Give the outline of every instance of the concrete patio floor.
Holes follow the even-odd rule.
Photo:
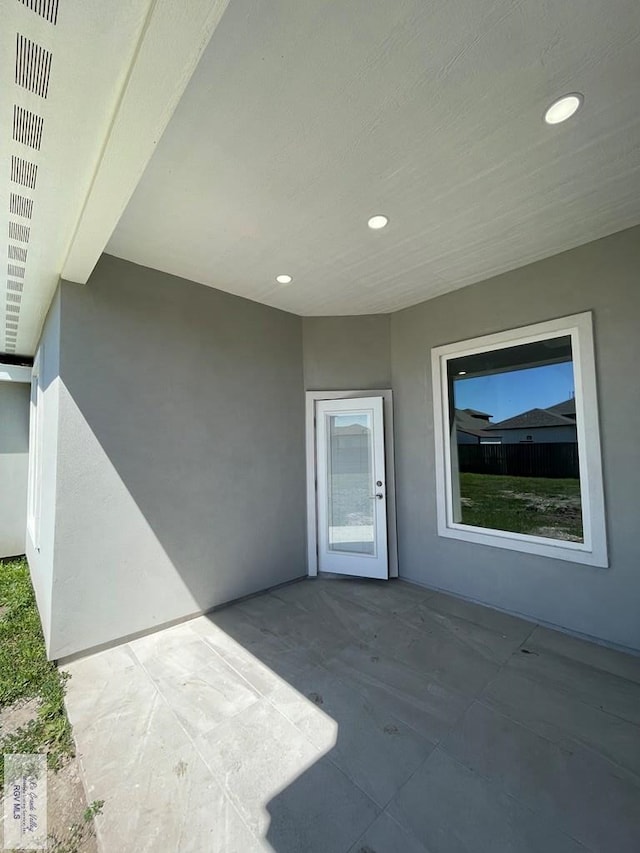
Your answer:
[[[90,800],[105,799],[104,814],[96,821],[102,853],[157,851],[319,853],[500,853],[605,851],[609,853],[640,851],[640,659],[572,638],[492,610],[404,583],[319,579],[299,582],[69,664],[68,707]]]

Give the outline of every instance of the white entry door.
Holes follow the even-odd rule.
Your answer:
[[[388,579],[387,516],[383,407],[383,397],[363,397],[365,398],[316,401],[316,456],[318,540],[318,568],[322,571],[363,577]]]

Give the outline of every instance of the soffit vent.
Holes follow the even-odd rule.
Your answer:
[[[28,243],[30,238],[30,227],[9,220],[8,227],[9,239],[16,240],[20,242]]]
[[[16,265],[12,264],[8,264],[7,271],[9,276],[14,276],[15,278],[19,278],[24,279],[25,275],[25,267],[20,267]]]
[[[34,190],[36,186],[38,165],[22,158],[12,155],[11,160],[11,181]]]
[[[10,244],[8,247],[8,259],[18,261],[22,263],[26,263],[27,257],[27,249],[23,247],[17,246]]]
[[[17,323],[13,323],[7,320],[6,324],[5,325],[7,330],[17,330],[18,326],[18,324]]]
[[[24,286],[23,282],[19,281],[7,280],[7,289],[19,292],[22,292]]]
[[[59,0],[20,0],[21,3],[36,14],[44,18],[55,26],[57,22]]]
[[[26,145],[36,150],[40,150],[44,119],[36,114],[17,105],[14,105],[13,128],[13,139]]]
[[[8,304],[7,302],[6,308],[6,312],[8,313],[19,314],[20,309],[19,305]],[[15,317],[16,321],[19,317]],[[9,294],[6,295],[9,296]]]
[[[7,293],[6,295],[6,299],[7,303],[11,302],[20,304],[22,297],[20,294],[13,293]]]
[[[10,212],[19,216],[30,219],[32,217],[33,207],[33,200],[12,192],[10,195]]]
[[[18,33],[16,39],[16,56],[15,79],[16,84],[43,98],[47,98],[51,69],[52,53],[29,39]]]

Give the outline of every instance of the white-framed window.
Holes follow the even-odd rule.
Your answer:
[[[432,366],[435,438],[438,535],[600,567],[608,566],[592,321],[591,311],[434,348]],[[459,427],[468,424],[471,416],[481,440],[471,443]],[[492,440],[493,435],[501,437],[500,444]]]
[[[43,389],[41,376],[42,370],[43,354],[42,347],[35,356],[31,377],[31,387],[29,441],[28,494],[27,515],[27,531],[35,548],[39,550],[40,544],[40,520],[41,506],[43,435]]]

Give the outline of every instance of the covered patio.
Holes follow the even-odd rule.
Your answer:
[[[384,582],[323,578],[300,581],[68,664],[68,707],[90,798],[107,800],[97,828],[102,849],[122,851],[256,851],[344,853],[431,853],[461,851],[576,853],[583,851],[638,851],[640,840],[640,660],[483,606],[398,580]]]

